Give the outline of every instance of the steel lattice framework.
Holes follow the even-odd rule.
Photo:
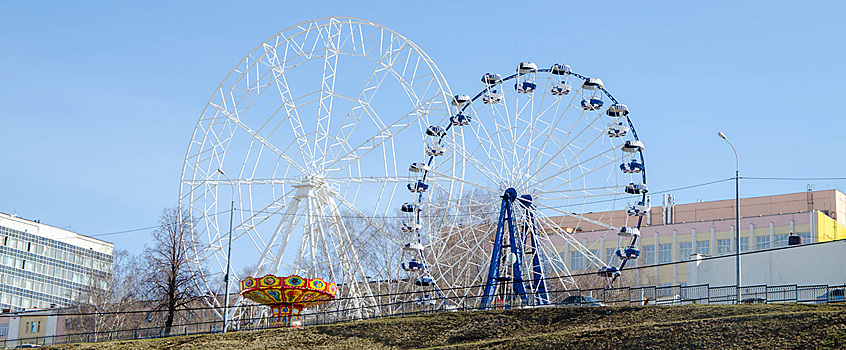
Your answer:
[[[320,277],[338,284],[340,298],[352,297],[333,306],[341,310],[354,310],[359,315],[376,312],[373,287],[368,280],[385,280],[398,276],[401,238],[389,221],[397,205],[393,200],[397,188],[407,182],[406,164],[417,157],[424,128],[449,116],[449,88],[437,67],[427,55],[408,39],[376,23],[355,18],[333,17],[303,22],[284,30],[257,46],[236,65],[214,92],[198,122],[184,161],[179,203],[195,217],[196,265],[204,274],[198,285],[218,312],[222,314],[220,294],[237,292],[238,281],[248,276],[299,274],[311,278]],[[222,285],[227,265],[226,250],[231,243],[233,266],[251,266],[246,271],[234,271],[228,285]],[[231,242],[228,238],[229,201],[234,199],[236,208]]]

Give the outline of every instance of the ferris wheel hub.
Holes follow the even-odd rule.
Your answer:
[[[333,196],[338,195],[338,191],[333,188],[325,179],[323,176],[317,175],[307,175],[301,179],[300,183],[291,186],[297,190],[295,197],[297,199],[302,199],[308,197],[313,197],[316,195],[319,197]]]

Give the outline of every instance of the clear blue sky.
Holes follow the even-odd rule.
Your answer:
[[[839,1],[817,2],[781,1],[737,2],[624,1],[576,2],[373,1],[362,5],[352,1],[145,2],[42,2],[2,1],[0,9],[0,210],[85,234],[94,235],[154,226],[162,208],[176,204],[183,158],[197,120],[216,86],[246,53],[273,34],[302,21],[325,16],[363,17],[395,30],[420,46],[439,66],[455,93],[474,93],[480,88],[479,78],[485,71],[512,72],[518,62],[530,60],[543,67],[562,61],[584,75],[601,77],[611,93],[630,108],[641,140],[645,141],[650,188],[655,192],[734,176],[734,157],[729,146],[715,135],[722,129],[739,149],[742,175],[765,177],[846,177],[842,137],[846,76],[844,44],[846,3]],[[804,191],[809,182],[819,189],[846,189],[846,181],[743,181],[741,193],[746,196]],[[674,192],[680,202],[734,198],[733,182]],[[136,253],[149,241],[149,229],[100,237]]]

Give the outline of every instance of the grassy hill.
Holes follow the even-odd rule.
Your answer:
[[[453,312],[402,318],[388,318],[296,329],[277,329],[249,332],[174,337],[162,339],[127,341],[91,344],[74,344],[50,347],[58,349],[361,349],[407,349],[430,348],[467,349],[667,349],[677,348],[700,349],[731,349],[735,348],[788,349],[846,348],[846,304],[836,305],[767,305],[711,306],[701,305],[626,307],[565,307],[477,312]]]

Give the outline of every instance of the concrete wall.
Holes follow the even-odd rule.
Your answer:
[[[749,253],[741,255],[741,285],[785,285],[789,284],[810,285],[816,284],[839,285],[846,284],[846,240],[796,246],[772,250]],[[708,284],[712,286],[735,285],[735,259],[733,255],[723,257],[691,261],[687,263],[687,285]]]

